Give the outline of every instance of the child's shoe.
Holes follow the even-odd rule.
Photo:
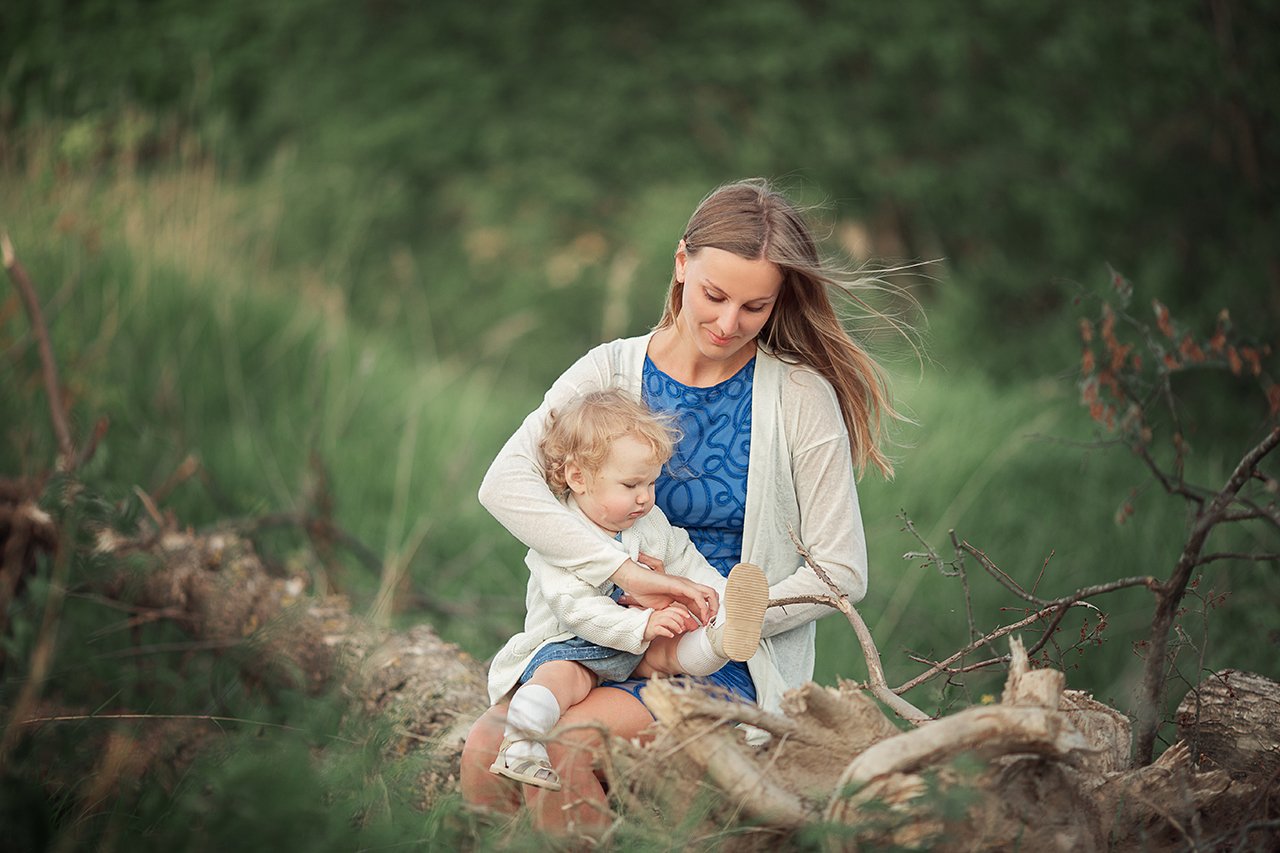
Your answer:
[[[753,656],[759,644],[763,619],[769,598],[769,584],[762,569],[750,563],[739,563],[730,571],[722,597],[724,604],[724,621],[708,627],[706,633],[707,638],[716,654],[734,661],[746,661]]]
[[[543,750],[538,750],[529,755],[508,755],[511,746],[522,741],[511,739],[504,739],[494,762],[489,769],[491,772],[522,783],[554,791],[561,791],[562,785],[559,775],[551,765]]]

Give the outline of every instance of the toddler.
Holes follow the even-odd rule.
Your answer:
[[[591,527],[617,545],[620,563],[644,554],[662,561],[666,571],[715,588],[721,594],[720,612],[710,625],[686,632],[686,626],[695,623],[686,608],[677,604],[661,609],[626,607],[617,602],[622,592],[608,582],[597,587],[564,570],[552,567],[531,549],[525,558],[531,575],[527,586],[525,627],[496,654],[489,672],[490,699],[496,703],[517,687],[509,703],[504,740],[490,771],[527,784],[559,791],[561,784],[542,743],[567,708],[583,700],[598,683],[659,674],[710,675],[730,661],[747,661],[757,648],[769,591],[763,570],[747,563],[735,566],[726,579],[707,563],[684,531],[671,525],[654,503],[654,485],[660,471],[673,452],[674,438],[668,423],[622,390],[607,390],[587,393],[551,415],[540,447],[544,474],[551,489]]]

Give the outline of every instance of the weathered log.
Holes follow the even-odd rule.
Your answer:
[[[1114,851],[1135,851],[1213,847],[1212,841],[1244,823],[1258,792],[1253,786],[1233,781],[1222,771],[1198,772],[1190,759],[1190,753],[1185,744],[1179,743],[1167,750],[1153,764],[1116,775],[1094,789],[1092,795],[1102,819],[1102,830]]]
[[[1185,695],[1176,712],[1178,738],[1186,742],[1197,767],[1202,770],[1221,770],[1233,779],[1247,781],[1266,789],[1275,789],[1280,781],[1280,684],[1259,675],[1228,668],[1210,675]]]
[[[959,851],[999,848],[1126,849],[1205,842],[1250,824],[1255,841],[1276,818],[1265,787],[1230,778],[1224,734],[1215,741],[1212,732],[1252,732],[1260,744],[1245,754],[1236,741],[1232,767],[1266,756],[1267,726],[1274,742],[1276,686],[1256,677],[1222,673],[1200,690],[1201,760],[1223,769],[1202,773],[1183,750],[1172,750],[1152,767],[1129,770],[1127,718],[1084,694],[1064,690],[1061,672],[1033,670],[1016,642],[1001,705],[972,708],[901,732],[862,686],[846,683],[834,689],[810,684],[786,696],[781,715],[719,697],[678,681],[655,681],[645,695],[659,722],[650,747],[614,741],[606,765],[614,801],[627,813],[667,821],[701,820],[712,831],[743,821],[783,836],[822,818],[846,828],[831,835],[853,846],[886,844]],[[343,598],[312,596],[303,577],[271,576],[247,540],[226,533],[203,536],[166,529],[131,540],[104,534],[102,551],[142,553],[154,564],[147,570],[117,579],[111,591],[131,605],[163,613],[210,646],[251,645],[241,664],[252,679],[318,691],[340,684],[364,712],[390,719],[399,736],[390,743],[394,752],[428,750],[422,797],[424,806],[455,786],[458,754],[470,721],[486,704],[482,666],[424,626],[398,633],[378,629],[353,614]],[[109,739],[99,760],[104,768],[125,767],[123,745]],[[770,733],[766,747],[749,746],[739,722]],[[1233,708],[1258,716],[1258,726],[1233,718]]]
[[[303,576],[279,577],[270,575],[248,540],[227,533],[204,536],[172,530],[128,540],[107,533],[100,537],[99,549],[105,553],[139,552],[154,559],[155,565],[139,574],[118,577],[109,591],[136,606],[162,611],[193,636],[214,645],[249,644],[255,649],[240,662],[246,676],[265,684],[290,686],[316,692],[341,684],[363,710],[389,719],[399,736],[389,747],[400,754],[429,745],[431,759],[422,781],[424,802],[455,786],[461,746],[471,721],[488,706],[483,667],[459,648],[443,641],[425,624],[404,632],[388,632],[353,614],[343,596],[313,597]]]

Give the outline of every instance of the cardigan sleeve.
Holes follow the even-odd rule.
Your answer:
[[[597,586],[605,582],[627,559],[591,532],[584,522],[554,496],[544,478],[537,445],[545,432],[548,413],[578,395],[613,385],[606,344],[593,349],[567,370],[552,386],[537,409],[528,415],[502,448],[486,473],[479,490],[479,501],[513,536],[540,555],[550,565],[571,571],[588,584]]]
[[[795,370],[787,386],[785,407],[796,504],[800,521],[795,533],[814,561],[824,569],[853,604],[863,599],[867,585],[867,558],[850,445],[833,389],[824,379],[808,371]],[[768,608],[762,633],[770,637],[833,612],[831,608],[818,604],[801,604]],[[802,563],[793,573],[770,587],[771,598],[830,594],[830,590],[807,564]]]
[[[530,558],[527,563],[544,599],[563,631],[569,632],[598,645],[636,654],[643,653],[649,644],[643,637],[652,609],[628,608],[618,604],[598,589],[571,572],[548,565],[535,558]]]

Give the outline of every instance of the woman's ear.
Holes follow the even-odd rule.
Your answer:
[[[571,459],[565,462],[565,476],[566,482],[570,490],[576,495],[584,495],[587,489],[587,480],[585,472],[576,462]]]
[[[685,240],[681,239],[678,243],[675,255],[675,277],[678,283],[684,284],[685,279],[688,256]]]

